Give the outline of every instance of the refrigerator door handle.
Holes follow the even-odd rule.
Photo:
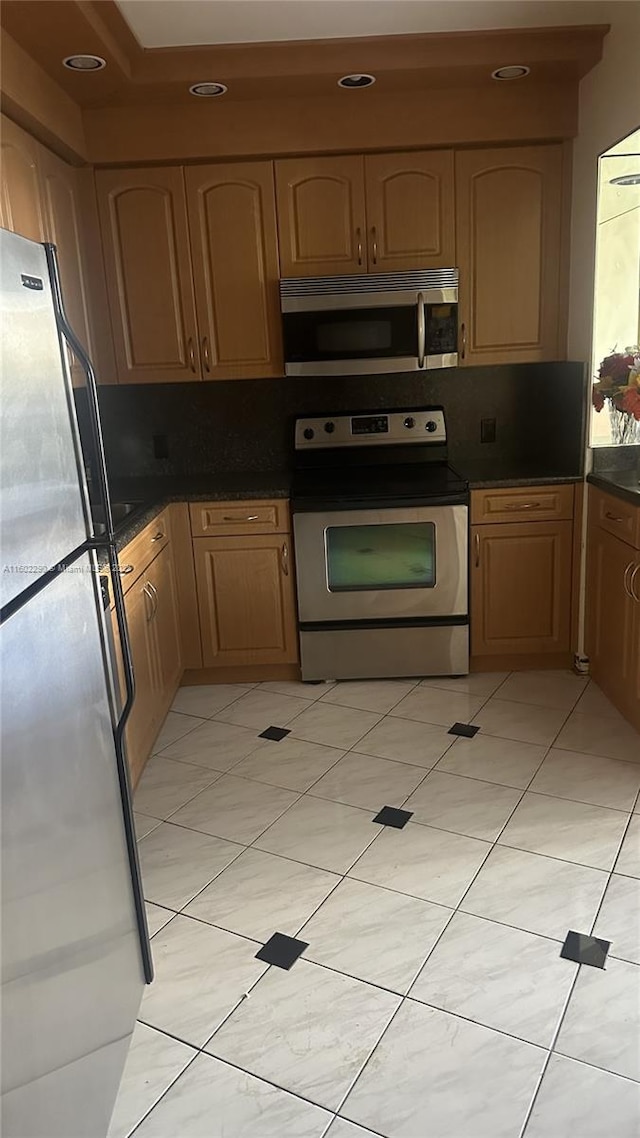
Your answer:
[[[97,480],[106,532],[103,540],[96,544],[107,545],[115,609],[122,654],[125,684],[125,699],[119,719],[114,725],[114,738],[123,812],[124,828],[129,859],[145,981],[151,984],[154,974],[136,839],[128,765],[124,745],[124,730],[135,699],[135,681],[130,643],[124,607],[124,598],[116,548],[103,438],[100,420],[95,372],[88,354],[70,326],[65,313],[61,289],[56,247],[53,243],[43,243],[51,282],[54,311],[59,334],[70,346],[86,377],[90,421],[97,460]],[[75,414],[71,413],[71,417],[80,467],[83,461]],[[73,401],[70,394],[70,410],[73,411]]]

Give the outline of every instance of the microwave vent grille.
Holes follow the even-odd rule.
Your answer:
[[[435,289],[458,288],[458,268],[442,268],[393,273],[359,274],[332,277],[290,278],[280,280],[280,294],[282,299],[309,296],[325,296],[349,294],[370,294]]]

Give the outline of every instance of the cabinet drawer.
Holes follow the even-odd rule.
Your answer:
[[[504,522],[527,521],[569,520],[573,517],[574,495],[574,484],[565,485],[474,490],[471,494],[471,524],[484,524]]]
[[[192,533],[194,537],[209,536],[226,536],[277,533],[289,532],[290,527],[288,503],[284,500],[272,500],[246,501],[245,500],[228,502],[190,503],[190,512]]]
[[[167,509],[163,511],[150,523],[120,552],[119,557],[123,587],[125,594],[158,553],[162,550],[169,540],[170,535],[168,515]]]
[[[590,515],[590,523],[599,525],[609,533],[619,538],[636,549],[640,549],[640,508],[617,497],[602,492],[591,487],[589,491]]]

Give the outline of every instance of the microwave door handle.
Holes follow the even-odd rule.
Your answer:
[[[421,369],[425,367],[426,337],[425,302],[423,293],[419,292],[417,296],[417,316],[418,338],[418,368]]]

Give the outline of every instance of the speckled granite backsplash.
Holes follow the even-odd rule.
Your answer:
[[[640,470],[640,445],[636,444],[618,446],[602,447],[594,447],[592,451],[592,469],[594,474],[606,471],[627,471]]]
[[[516,473],[579,476],[583,468],[583,422],[586,381],[583,363],[557,363],[435,370],[425,376],[409,375],[271,379],[148,385],[102,386],[100,402],[110,477],[169,475],[184,476],[208,473],[284,469],[291,464],[292,420],[299,414],[359,411],[442,404],[446,411],[452,464],[473,466],[478,477],[499,467]],[[496,419],[496,442],[481,444],[481,420]],[[158,458],[155,452],[165,446],[168,457]],[[81,396],[79,408],[81,423],[85,418]]]

